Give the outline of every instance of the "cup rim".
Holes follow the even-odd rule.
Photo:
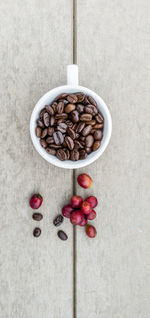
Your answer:
[[[83,86],[77,85],[78,86],[64,85],[63,86],[59,86],[49,91],[40,98],[36,104],[32,112],[30,119],[30,133],[31,139],[35,148],[40,155],[47,161],[52,164],[60,168],[69,169],[74,169],[81,168],[87,166],[92,163],[100,157],[107,147],[109,143],[111,137],[112,129],[112,121],[110,113],[107,106],[101,97],[96,93],[90,89]],[[63,92],[71,90],[72,91],[68,93],[79,92],[81,92],[80,91],[92,96],[95,100],[99,102],[98,106],[99,108],[99,104],[102,106],[105,111],[105,117],[107,118],[108,126],[107,132],[105,136],[105,142],[101,145],[99,149],[94,152],[93,152],[87,156],[87,158],[83,160],[73,161],[68,160],[64,161],[59,160],[57,157],[49,154],[42,147],[39,142],[39,138],[36,137],[35,131],[37,116],[38,115],[40,110],[44,107],[44,101],[53,95],[53,99],[54,99]],[[104,115],[103,111],[102,114]]]

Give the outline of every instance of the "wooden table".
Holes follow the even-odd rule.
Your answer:
[[[1,203],[0,236],[1,249],[0,258],[0,318],[146,318],[150,317],[149,244],[150,223],[148,206],[150,167],[149,149],[150,93],[149,87],[150,73],[150,21],[149,17],[150,5],[149,0],[124,1],[116,0],[69,0],[24,0],[0,0],[0,20],[1,24],[0,41],[1,131]],[[86,168],[75,171],[75,177],[81,172],[89,173],[94,181],[93,189],[84,191],[74,183],[73,172],[53,167],[41,158],[32,145],[29,134],[29,122],[32,109],[39,98],[50,89],[66,83],[66,66],[76,60],[79,66],[80,83],[101,95],[108,105],[112,115],[113,125],[113,132],[110,145],[100,159]],[[61,228],[67,232],[69,239],[64,243],[57,238],[57,230],[52,223],[54,216],[61,211],[61,207],[73,194],[74,189],[81,195],[94,194],[99,198],[98,216],[94,223],[99,231],[97,236],[93,241],[86,237],[83,228],[77,228],[74,236],[71,224],[66,220]],[[42,235],[38,240],[31,235],[36,222],[32,220],[32,213],[28,201],[31,194],[38,191],[44,196],[44,202],[40,210],[45,216],[41,223]],[[73,12],[75,17],[73,30]]]

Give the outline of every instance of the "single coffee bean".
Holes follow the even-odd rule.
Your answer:
[[[53,144],[54,143],[54,139],[51,135],[51,137],[47,137],[46,140],[47,144]]]
[[[73,123],[69,120],[67,120],[66,123],[68,127],[72,128],[73,127]]]
[[[84,105],[82,104],[77,104],[76,108],[79,113],[83,113],[84,111]]]
[[[93,105],[88,104],[90,105],[85,106],[85,112],[91,114],[93,115],[91,116],[95,116],[98,112],[97,108]]]
[[[68,126],[64,123],[60,123],[57,127],[57,131],[58,130],[62,133],[66,133],[67,127]]]
[[[90,104],[95,105],[93,106],[97,107],[97,103],[96,102],[91,96],[87,96],[87,99],[89,103]]]
[[[80,150],[79,155],[79,159],[82,160],[86,159],[87,155],[87,152],[83,149],[84,150]]]
[[[62,114],[64,110],[64,102],[60,101],[57,106],[57,112],[58,114]]]
[[[88,122],[89,125],[94,126],[96,124],[96,120],[92,120]]]
[[[56,217],[53,222],[53,224],[57,227],[61,225],[64,219],[62,215],[61,214],[57,216]]]
[[[101,141],[95,141],[93,145],[92,150],[95,151],[99,148],[101,143],[99,142]]]
[[[79,159],[79,154],[78,150],[74,149],[74,150],[70,152],[70,159],[73,161],[78,161]]]
[[[50,147],[54,149],[59,149],[63,147],[61,145],[51,144],[50,143]]]
[[[57,96],[55,100],[57,101],[61,99],[63,99],[69,94],[66,93],[64,93],[60,95],[58,96]]]
[[[90,147],[89,148],[93,145],[94,139],[93,135],[88,135],[85,140],[85,143],[86,147]]]
[[[92,126],[90,125],[88,125],[83,129],[82,134],[84,136],[85,136],[89,135],[92,129]]]
[[[39,117],[41,119],[43,119],[43,116],[46,111],[46,110],[45,106],[40,112]]]
[[[47,146],[47,141],[46,143],[45,139],[40,139],[40,143],[43,148],[46,148]]]
[[[56,150],[52,148],[48,147],[46,149],[47,153],[51,154],[52,155],[56,155]]]
[[[78,98],[78,103],[80,103],[84,100],[85,96],[85,94],[83,93],[78,92],[75,94]]]
[[[42,131],[43,130],[39,127],[36,127],[36,135],[38,138],[41,137]]]
[[[97,140],[101,140],[103,136],[103,132],[100,130],[96,130],[94,133],[94,139]]]
[[[99,123],[103,123],[104,119],[102,115],[103,114],[98,113],[95,117],[96,121]]]
[[[53,134],[54,141],[56,145],[61,145],[63,143],[64,139],[64,138],[63,134],[59,131],[55,132]]]
[[[54,109],[54,114],[57,113],[57,102],[54,102],[52,105],[53,111]]]
[[[92,151],[92,149],[88,147],[86,147],[85,150],[87,153],[88,154],[90,154]]]
[[[65,119],[61,118],[63,119],[58,119],[57,121],[57,125],[61,124],[59,123],[64,123],[65,121]]]
[[[79,122],[79,124],[77,126],[76,131],[77,133],[81,133],[85,126],[85,123],[83,122]]]
[[[69,116],[65,113],[61,113],[63,114],[56,114],[56,119],[67,119],[68,117]]]
[[[52,136],[54,132],[54,128],[52,127],[48,127],[48,135],[51,136]]]
[[[79,120],[79,115],[78,111],[75,110],[71,112],[71,118],[74,123],[78,122]]]
[[[45,138],[48,132],[48,129],[46,128],[42,131],[41,136],[41,138]]]
[[[84,113],[80,115],[80,119],[81,121],[85,121],[86,122],[87,121],[91,121],[92,119],[92,115],[90,114]]]
[[[95,129],[102,129],[104,125],[103,124],[102,122],[101,124],[97,124],[92,127]]]
[[[57,158],[62,161],[67,160],[67,156],[65,151],[62,149],[58,149],[56,153]]]
[[[62,149],[66,152],[67,158],[68,161],[70,157],[70,151],[67,149]]]
[[[68,127],[67,131],[70,137],[74,140],[76,138],[76,134],[74,130],[72,128]]]
[[[40,119],[37,120],[37,125],[41,128],[45,128],[45,126],[42,120]]]
[[[83,149],[84,147],[82,144],[82,140],[81,142],[77,140],[75,140],[74,143],[74,148],[77,149]]]
[[[72,127],[73,130],[76,131],[77,127],[78,124],[76,123],[74,123]]]
[[[33,233],[34,237],[39,237],[41,234],[41,229],[37,227],[37,228],[34,229]]]
[[[68,148],[71,150],[74,148],[74,142],[72,138],[68,136],[65,137],[65,141],[66,143]]]
[[[48,113],[46,111],[43,116],[44,125],[47,127],[49,126],[50,122],[50,117]]]
[[[41,221],[43,219],[43,215],[40,213],[33,213],[32,218],[37,221]]]
[[[54,115],[54,108],[53,110],[52,106],[48,105],[45,106],[47,112],[51,115]]]
[[[51,127],[54,126],[55,122],[55,118],[53,114],[50,118],[50,125]]]
[[[74,104],[78,101],[78,97],[74,94],[70,94],[72,95],[68,95],[66,99],[70,102],[68,103],[73,103]]]
[[[62,145],[64,148],[67,148],[67,143],[66,145],[65,139]]]
[[[57,234],[60,239],[65,241],[66,239],[67,241],[68,237],[66,233],[64,231],[60,230],[60,232],[59,230]]]
[[[67,113],[67,114],[73,111],[73,109],[74,111],[76,107],[75,104],[72,104],[68,103],[65,107],[65,113]]]
[[[96,130],[94,127],[91,131],[91,134],[94,134]]]

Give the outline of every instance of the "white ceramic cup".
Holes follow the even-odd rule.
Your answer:
[[[51,90],[44,95],[40,99],[35,106],[32,113],[30,121],[30,133],[33,144],[36,149],[42,157],[50,163],[58,167],[69,169],[75,169],[79,168],[84,167],[90,164],[100,157],[106,148],[110,140],[112,129],[112,122],[110,113],[107,106],[104,102],[101,97],[91,90],[78,84],[78,66],[74,64],[67,66],[67,85],[57,87]],[[82,160],[74,161],[69,160],[65,161],[61,161],[56,157],[47,153],[44,148],[40,145],[40,139],[36,136],[35,132],[36,128],[36,122],[38,118],[40,110],[46,105],[52,103],[57,96],[63,93],[70,93],[81,92],[93,97],[97,103],[97,107],[102,114],[104,118],[104,126],[103,137],[100,148],[94,152],[88,155],[86,159]]]

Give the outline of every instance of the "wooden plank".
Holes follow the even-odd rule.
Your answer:
[[[111,1],[95,0],[78,0],[78,57],[80,84],[88,87],[100,94],[108,105],[112,115],[113,125],[113,132],[110,145],[99,160],[85,169],[81,169],[75,173],[85,172],[90,174],[94,181],[93,189],[85,191],[78,187],[76,192],[85,196],[92,193],[98,197],[99,205],[97,209],[97,219],[93,223],[97,228],[98,233],[96,238],[92,240],[85,236],[84,229],[77,228],[77,317],[84,318],[147,318],[150,314],[149,292],[150,287],[149,270],[150,257],[149,252],[149,220],[148,197],[150,193],[149,179],[150,173],[149,138],[149,123],[150,109],[149,105],[150,95],[149,91],[150,73],[149,61],[150,57],[150,21],[149,17],[150,5],[149,0],[123,1],[115,0]]]
[[[52,223],[54,216],[58,214],[62,205],[72,194],[72,171],[67,171],[56,168],[44,161],[34,149],[29,136],[29,122],[31,113],[36,102],[43,94],[52,88],[66,83],[66,65],[72,63],[72,4],[69,0],[55,1],[46,0],[42,1],[36,0],[16,1],[6,0],[0,3],[1,34],[0,39],[0,58],[1,112],[1,169],[0,173],[1,185],[1,223],[0,238],[1,246],[0,303],[0,317],[11,318],[49,318],[72,317],[73,288],[72,283],[72,228],[67,221],[60,227],[67,232],[69,239],[64,243],[57,238],[57,230]],[[40,210],[45,217],[40,224],[42,232],[41,238],[35,239],[32,234],[33,229],[37,224],[32,219],[32,211],[28,203],[30,194],[38,191],[43,195],[44,201]]]

